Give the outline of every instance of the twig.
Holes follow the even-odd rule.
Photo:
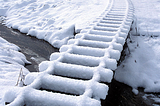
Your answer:
[[[23,76],[23,72],[21,67],[21,69],[19,75],[17,82],[15,86],[18,86],[19,80],[21,76],[21,72]],[[22,81],[22,78],[21,79]]]

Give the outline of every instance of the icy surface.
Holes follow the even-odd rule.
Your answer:
[[[29,1],[23,0],[14,0],[14,2],[3,0],[1,0],[0,9],[1,12],[0,15],[4,15],[8,17],[7,18],[6,25],[13,28],[18,30],[23,33],[27,33],[29,35],[35,36],[40,39],[44,39],[50,43],[54,46],[58,48],[63,44],[66,44],[68,40],[74,36],[74,32],[78,32],[82,29],[89,25],[92,21],[104,11],[108,3],[108,0],[100,0],[102,1],[94,0],[80,0],[82,1],[76,0],[56,0],[52,1],[48,0],[27,0]],[[58,36],[60,33],[60,37]]]
[[[17,46],[8,42],[2,38],[0,36],[0,101],[5,92],[6,91],[11,87],[16,85],[18,78],[21,68],[22,68],[24,76],[25,75],[29,73],[29,71],[24,67],[25,63],[31,63],[29,62],[28,62],[23,54],[19,52],[20,48]]]
[[[131,54],[128,55],[123,63],[119,66],[117,70],[116,69],[115,78],[119,81],[129,85],[134,88],[132,89],[136,89],[139,87],[143,87],[145,92],[160,92],[160,45],[159,40],[160,42],[160,11],[159,13],[160,2],[157,0],[151,0],[153,1],[145,0],[141,1],[137,0],[132,0],[133,3],[135,8],[136,23],[137,25],[138,30],[137,34],[135,29],[130,33],[132,34],[131,39],[132,43],[128,41],[129,48]],[[139,36],[132,36],[134,35],[141,35]]]

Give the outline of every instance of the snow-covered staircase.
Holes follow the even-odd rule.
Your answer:
[[[53,53],[50,58],[50,61],[45,61],[41,63],[39,69],[42,72],[36,73],[31,73],[26,76],[25,84],[27,84],[27,86],[20,88],[16,87],[11,90],[7,92],[4,98],[5,102],[11,103],[8,106],[24,106],[22,105],[31,106],[101,106],[100,99],[105,99],[108,92],[108,86],[102,82],[110,83],[113,77],[113,72],[117,67],[117,62],[120,58],[121,52],[132,23],[133,17],[133,8],[131,2],[128,0],[110,0],[110,4],[102,15],[98,17],[95,21],[86,28],[76,35],[74,39],[69,40],[68,45],[63,45],[60,49],[60,53]]]

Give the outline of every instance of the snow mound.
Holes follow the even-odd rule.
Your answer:
[[[52,1],[48,0],[33,0],[25,1],[27,0],[22,1],[16,0],[11,4],[11,1],[1,0],[0,9],[2,12],[1,11],[0,15],[6,15],[7,17],[6,26],[14,28],[12,29],[17,29],[21,32],[23,33],[27,33],[29,35],[34,36],[40,39],[44,39],[50,43],[54,46],[58,48],[64,44],[66,44],[67,41],[74,36],[73,34],[74,32],[78,32],[82,29],[89,25],[95,18],[101,14],[102,13],[98,11],[104,11],[106,6],[108,5],[108,0],[100,0],[102,1],[94,0],[87,0],[89,1],[84,0],[78,1],[80,0],[56,0]],[[65,34],[66,30],[69,26],[70,27],[67,32],[71,32],[67,34]],[[75,29],[74,30],[73,25],[75,25]]]

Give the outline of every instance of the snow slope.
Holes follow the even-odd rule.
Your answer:
[[[58,48],[64,44],[66,44],[68,39],[72,38],[73,37],[75,32],[79,32],[81,30],[80,29],[84,28],[89,25],[92,21],[104,11],[107,6],[108,2],[108,0],[100,0],[102,1],[94,0],[80,0],[82,1],[76,0],[52,0],[54,1],[46,0],[15,0],[11,5],[11,1],[1,0],[0,9],[2,11],[0,15],[6,15],[7,17],[6,25],[9,27],[20,30],[20,32],[25,33],[32,36],[36,36],[37,38],[46,40],[54,46]]]
[[[131,37],[132,43],[128,40],[128,44],[130,51],[131,55],[130,53],[126,58],[124,62],[120,65],[116,71],[115,75],[115,79],[116,79],[121,82],[123,82],[133,87],[133,92],[138,93],[136,89],[139,87],[143,87],[145,92],[160,92],[160,45],[159,40],[160,42],[160,11],[159,9],[160,5],[160,1],[158,0],[151,0],[153,1],[145,0],[132,0],[133,3],[135,8],[136,24],[138,31],[139,32],[135,33],[137,31],[132,31],[131,33]],[[139,36],[133,36],[135,35],[141,35]]]
[[[17,46],[8,42],[2,38],[0,36],[0,101],[6,90],[7,91],[11,86],[15,86],[17,82],[19,74],[19,73],[22,67],[23,73],[25,75],[29,73],[29,71],[24,67],[25,63],[31,63],[29,62],[28,62],[23,54],[19,52],[20,48]]]

